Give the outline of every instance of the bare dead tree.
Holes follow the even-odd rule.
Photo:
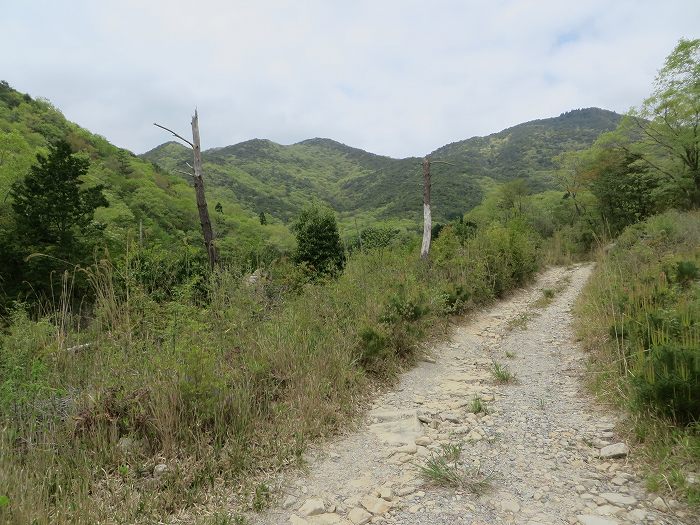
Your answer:
[[[438,163],[453,166],[455,165],[446,161],[436,160],[431,160],[429,156],[425,156],[422,162],[423,174],[423,202],[424,214],[423,237],[421,251],[421,258],[428,260],[432,237],[432,223],[431,200],[431,163]]]
[[[423,171],[423,212],[424,216],[423,237],[421,251],[421,259],[428,259],[431,243],[432,226],[431,205],[431,183],[430,160],[428,156],[425,156],[422,163]]]
[[[193,150],[193,166],[190,166],[194,173],[181,172],[192,176],[195,190],[197,206],[202,230],[210,266],[213,269],[218,265],[218,252],[214,243],[215,237],[209,215],[204,188],[200,139],[197,110],[196,110],[191,122],[193,141],[191,142],[168,128],[156,123],[154,125],[167,131],[190,146]]]

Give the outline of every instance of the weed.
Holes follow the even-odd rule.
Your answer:
[[[489,413],[488,407],[485,401],[484,401],[476,394],[472,399],[470,406],[470,412],[476,414],[480,413],[487,414]]]
[[[516,357],[516,353],[511,351],[506,351],[505,354],[506,358],[511,359],[515,359]]]
[[[259,512],[263,510],[269,505],[271,494],[269,487],[263,483],[259,483],[255,488],[253,496],[252,507],[254,511]]]
[[[439,486],[465,489],[475,494],[480,495],[487,491],[493,478],[493,474],[486,475],[479,469],[469,469],[460,462],[461,453],[462,449],[460,445],[447,445],[442,447],[440,453],[433,453],[418,470],[421,476],[429,482]]]
[[[494,361],[492,364],[491,371],[493,378],[499,383],[509,383],[514,382],[516,378],[515,374],[510,371],[506,366]]]
[[[555,296],[556,292],[554,289],[548,288],[544,288],[546,289],[542,289],[542,296],[536,300],[532,305],[537,308],[542,308],[546,307],[551,304]]]
[[[528,312],[524,312],[509,320],[507,324],[507,330],[511,331],[517,328],[521,330],[526,330],[528,322],[532,319],[532,314]]]

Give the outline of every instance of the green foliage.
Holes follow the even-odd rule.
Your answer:
[[[492,364],[491,371],[493,378],[499,383],[509,383],[514,382],[516,378],[515,374],[510,371],[507,366],[506,366],[494,361]]]
[[[462,245],[458,240],[430,270],[418,256],[416,244],[353,253],[339,278],[310,281],[300,267],[282,259],[272,264],[254,284],[246,284],[235,269],[199,275],[199,250],[168,253],[146,249],[128,251],[118,263],[103,262],[86,270],[97,300],[87,324],[77,312],[36,322],[18,312],[2,341],[0,364],[5,404],[0,404],[0,492],[11,500],[7,509],[0,509],[1,520],[10,523],[53,522],[57,524],[111,520],[130,522],[164,520],[171,514],[203,504],[208,487],[222,479],[234,484],[264,469],[273,469],[300,455],[306,443],[345,424],[373,380],[387,381],[414,358],[417,344],[426,334],[440,334],[446,314],[444,290],[451,291],[459,308],[472,308],[495,296],[484,276],[506,264],[509,277],[501,286],[516,286],[512,265],[523,258],[513,257],[531,237],[521,228],[507,226],[497,236],[482,230]],[[267,492],[259,485],[244,504],[262,508],[267,504]],[[55,486],[77,487],[69,492],[43,490],[46,471]],[[168,471],[160,478],[153,477],[152,466],[168,457]],[[134,505],[122,505],[125,497]]]
[[[630,431],[644,446],[640,449],[648,463],[650,482],[660,479],[666,480],[656,490],[672,489],[677,497],[685,497],[690,503],[698,494],[685,481],[685,473],[697,471],[700,461],[700,436],[697,432],[697,422],[700,417],[700,287],[698,271],[700,256],[700,215],[696,212],[685,213],[667,212],[625,229],[612,251],[601,255],[596,269],[577,305],[580,334],[590,351],[596,386],[610,399],[609,392],[623,392],[618,399],[632,414]]]
[[[362,249],[367,250],[380,249],[387,248],[397,236],[399,234],[399,230],[392,228],[375,226],[365,228],[361,231],[360,236]]]
[[[53,325],[46,320],[35,322],[30,321],[24,308],[20,304],[11,312],[9,332],[0,336],[0,411],[7,413],[15,408],[19,410],[36,399],[50,397],[52,390],[48,380],[49,368],[51,363],[55,329]]]
[[[60,273],[81,264],[89,263],[95,249],[102,244],[102,226],[93,221],[95,210],[108,205],[101,185],[81,188],[89,167],[89,162],[86,158],[73,154],[66,142],[60,141],[49,147],[49,155],[37,154],[37,163],[30,167],[27,177],[15,180],[10,189],[12,216],[5,229],[0,230],[0,241],[4,247],[4,253],[0,260],[8,269],[9,280],[3,284],[6,293],[12,298],[22,291],[49,298],[54,291],[52,279],[56,279],[61,286]]]
[[[592,191],[598,199],[600,210],[608,224],[612,233],[616,235],[622,231],[626,226],[639,222],[652,215],[659,207],[655,193],[659,187],[659,181],[657,177],[650,173],[648,167],[642,163],[639,156],[617,151],[603,150],[597,160],[597,164],[594,168],[597,172],[597,176],[591,186]]]
[[[655,81],[654,92],[646,99],[637,115],[647,121],[640,125],[644,128],[643,140],[646,158],[664,175],[673,179],[686,193],[689,200],[696,207],[700,206],[700,105],[700,39],[687,40],[681,39],[674,50],[667,58]],[[631,117],[636,118],[637,114],[633,112]]]
[[[58,246],[61,254],[69,252],[66,248],[74,242],[76,228],[84,232],[91,222],[96,208],[109,205],[102,192],[104,186],[98,186],[82,189],[82,177],[86,176],[89,166],[89,161],[73,154],[67,142],[60,141],[50,146],[48,156],[37,154],[37,164],[31,167],[27,176],[22,180],[16,181],[11,188],[12,207],[17,217],[16,222],[18,234],[33,244],[50,244]]]
[[[292,227],[297,240],[297,247],[294,254],[294,258],[297,263],[306,265],[313,275],[335,275],[342,271],[345,265],[345,254],[333,210],[315,204],[303,210]]]
[[[229,191],[243,205],[288,221],[299,214],[311,195],[330,205],[343,219],[343,224],[352,227],[354,218],[360,220],[362,226],[393,219],[411,227],[421,219],[422,194],[415,189],[420,180],[420,158],[394,159],[377,155],[327,139],[312,139],[288,146],[258,139],[204,152],[204,168],[211,188]],[[620,116],[612,112],[590,108],[566,113],[554,118],[529,122],[486,137],[477,137],[445,146],[433,152],[433,156],[451,163],[435,165],[432,199],[435,222],[445,222],[476,206],[483,198],[482,181],[525,179],[533,192],[553,187],[552,175],[555,168],[551,158],[561,152],[589,147],[601,132],[614,129]],[[167,143],[143,155],[145,159],[155,162],[166,170],[185,169],[190,153],[187,149],[174,143]]]
[[[698,419],[700,403],[700,304],[697,261],[700,257],[700,221],[696,215],[666,214],[649,220],[625,231],[618,242],[618,246],[605,261],[600,272],[608,282],[595,284],[603,289],[594,288],[596,294],[605,291],[612,308],[614,317],[607,316],[616,351],[620,354],[619,371],[622,378],[630,381],[634,398],[640,407],[650,407],[682,424]]]

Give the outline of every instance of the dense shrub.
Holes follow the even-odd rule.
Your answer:
[[[21,414],[6,402],[0,405],[0,491],[11,502],[0,511],[1,520],[10,523],[94,523],[104,519],[150,523],[197,502],[216,480],[246,480],[259,470],[275,467],[302,452],[304,443],[343,424],[356,409],[371,380],[388,381],[412,360],[419,341],[428,334],[441,332],[445,316],[473,307],[525,282],[537,269],[537,239],[520,224],[483,229],[463,242],[446,229],[436,242],[433,263],[427,266],[418,256],[416,245],[396,245],[352,254],[343,273],[334,279],[311,279],[303,267],[282,259],[259,274],[256,283],[243,279],[239,271],[200,272],[200,259],[186,252],[170,261],[159,251],[142,250],[113,266],[106,261],[88,270],[98,300],[87,321],[85,312],[33,321],[18,309],[0,348],[0,391],[4,400],[25,400]],[[51,472],[53,486],[76,488],[58,492],[44,489],[44,473]],[[167,457],[168,474],[155,479],[152,468]],[[46,410],[60,400],[62,410]]]
[[[579,302],[580,332],[591,352],[597,385],[607,391],[622,391],[620,401],[627,400],[627,406],[637,418],[636,433],[639,438],[650,442],[647,453],[652,457],[653,469],[661,469],[660,475],[667,477],[670,470],[676,468],[697,468],[697,456],[692,460],[693,451],[700,447],[700,437],[694,429],[700,417],[700,286],[698,271],[700,260],[700,213],[668,212],[627,228],[607,255],[602,255],[598,266]],[[685,487],[684,476],[672,476],[674,488],[685,490],[689,499],[700,497],[691,487]]]
[[[334,275],[342,271],[346,261],[344,249],[339,233],[334,213],[331,209],[315,204],[303,209],[292,228],[297,240],[297,247],[293,257],[297,263],[306,265],[312,274],[321,275]]]

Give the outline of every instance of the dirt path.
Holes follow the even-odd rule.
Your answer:
[[[255,518],[258,524],[354,524],[375,523],[398,524],[563,524],[602,525],[648,523],[672,524],[691,523],[678,508],[668,509],[665,502],[645,493],[641,482],[633,473],[625,457],[601,458],[601,447],[616,444],[614,416],[597,407],[580,382],[586,359],[573,340],[570,309],[590,273],[590,266],[569,268],[553,268],[544,273],[535,285],[477,315],[473,320],[455,329],[450,339],[434,350],[435,363],[424,362],[403,376],[397,389],[380,396],[362,426],[309,454],[309,474],[295,479],[292,475],[278,488],[282,495],[276,507]],[[441,454],[445,445],[462,446],[461,460],[464,469],[494,474],[485,493],[477,496],[467,489],[442,488],[424,481],[417,469],[432,455]],[[517,378],[514,383],[498,384],[491,373],[494,360],[506,366]],[[472,401],[476,395],[488,406],[488,415],[472,413]],[[550,304],[543,304],[542,289],[556,290]]]

